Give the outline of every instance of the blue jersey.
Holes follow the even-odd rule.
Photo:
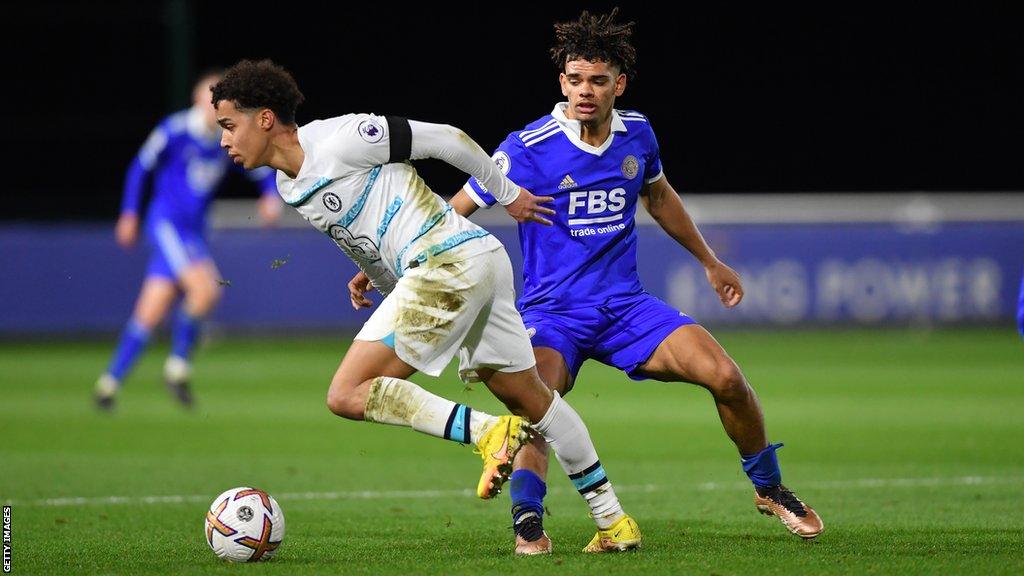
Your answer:
[[[609,301],[643,293],[637,272],[635,213],[641,188],[663,177],[657,141],[647,118],[637,112],[613,111],[610,136],[602,146],[594,147],[580,140],[580,122],[565,118],[566,103],[559,103],[551,113],[528,125],[525,130],[511,133],[499,147],[493,158],[510,179],[538,196],[553,196],[556,213],[551,227],[531,223],[519,224],[519,237],[524,259],[524,292],[518,303],[521,310],[537,307],[559,310],[599,306]],[[492,206],[496,201],[478,181],[471,179],[463,189],[481,206]]]
[[[188,109],[171,115],[162,121],[152,132],[130,165],[126,178],[121,212],[138,213],[147,177],[153,173],[153,195],[146,218],[150,225],[157,221],[168,221],[176,227],[186,230],[201,232],[205,226],[205,217],[214,192],[226,174],[234,165],[224,150],[219,147],[219,131],[208,131],[199,110]],[[246,173],[250,179],[259,183],[264,194],[276,194],[275,175],[273,169],[263,168]]]

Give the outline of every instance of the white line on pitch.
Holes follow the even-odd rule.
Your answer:
[[[801,489],[891,488],[908,488],[942,486],[960,486],[1006,484],[1024,484],[1024,477],[1001,477],[965,476],[961,477],[892,478],[867,478],[833,481],[807,482],[799,484]],[[164,495],[156,496],[62,497],[31,500],[6,500],[5,505],[54,507],[89,505],[142,505],[157,504],[202,503],[210,501],[211,495]],[[313,500],[411,499],[473,496],[475,491],[468,489],[446,490],[402,490],[380,491],[373,490],[322,492],[290,492],[274,493],[275,498],[282,501]],[[665,485],[645,484],[615,486],[616,492],[659,492],[665,490],[680,490],[680,485]],[[749,482],[705,482],[693,487],[704,491],[727,490],[750,490]],[[548,490],[550,494],[570,493],[568,488],[554,487]]]

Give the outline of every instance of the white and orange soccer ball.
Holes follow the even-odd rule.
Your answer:
[[[282,542],[285,534],[285,520],[282,510],[274,498],[262,490],[250,487],[237,487],[224,492],[213,501],[206,515],[205,526],[205,538],[214,553],[221,558],[234,562],[254,562],[271,559]]]

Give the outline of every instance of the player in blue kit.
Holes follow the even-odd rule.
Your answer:
[[[768,443],[758,398],[733,360],[704,328],[644,290],[637,275],[635,209],[640,202],[660,226],[703,264],[708,279],[725,306],[737,306],[744,294],[738,275],[713,254],[663,172],[657,141],[648,118],[638,112],[614,110],[615,98],[622,95],[635,62],[635,51],[630,42],[633,23],[615,23],[615,12],[595,17],[585,13],[576,21],[555,25],[557,43],[551,52],[560,73],[561,88],[568,101],[557,104],[551,113],[509,135],[492,158],[510,179],[542,196],[554,196],[554,227],[518,226],[524,261],[524,293],[517,304],[532,340],[540,375],[549,387],[563,395],[571,390],[583,361],[591,358],[623,370],[630,378],[695,383],[711,391],[725,430],[738,447],[743,468],[755,486],[755,504],[762,513],[777,516],[790,531],[804,538],[815,538],[824,528],[818,515],[783,485],[775,451],[782,445]],[[549,553],[552,545],[542,526],[547,458],[545,447],[537,444],[520,452],[510,481],[517,554]],[[618,524],[598,532],[584,550],[596,552],[620,550],[638,546],[641,534]],[[496,202],[486,188],[472,179],[450,202],[464,216]],[[361,305],[366,283],[357,277],[350,285],[354,305]]]
[[[1022,337],[1024,337],[1024,276],[1022,279],[1021,288],[1019,298],[1017,319],[1018,323],[1018,330]]]
[[[115,229],[117,242],[124,248],[131,248],[138,240],[140,225],[139,213],[147,181],[152,177],[152,198],[145,218],[145,232],[152,251],[146,275],[132,315],[122,334],[111,362],[96,383],[95,400],[98,408],[112,410],[116,393],[148,342],[151,332],[165,318],[180,296],[181,303],[172,322],[172,349],[164,367],[165,382],[173,396],[184,406],[192,406],[193,399],[188,382],[191,370],[190,357],[199,333],[200,323],[214,308],[220,297],[220,277],[205,240],[206,215],[215,191],[229,170],[236,169],[228,156],[220,147],[220,131],[210,99],[210,86],[221,78],[219,73],[206,73],[200,78],[193,90],[193,107],[168,116],[154,129],[130,165],[126,178],[121,213]],[[259,205],[260,218],[266,223],[275,220],[281,209],[272,169],[263,169],[245,174],[263,189]]]

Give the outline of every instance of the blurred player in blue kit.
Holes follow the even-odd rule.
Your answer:
[[[713,254],[663,172],[658,144],[648,118],[639,112],[615,110],[615,98],[623,94],[637,58],[631,39],[633,23],[615,23],[616,12],[596,17],[584,12],[578,20],[555,25],[556,45],[550,50],[560,73],[560,86],[568,102],[557,103],[551,113],[509,135],[492,158],[512,181],[542,196],[554,197],[553,227],[518,226],[524,261],[524,293],[517,303],[531,338],[541,379],[558,394],[568,394],[585,359],[594,359],[624,371],[631,379],[694,383],[711,391],[724,427],[740,452],[742,467],[755,486],[755,504],[762,513],[777,516],[791,532],[806,539],[816,537],[824,528],[818,515],[783,485],[775,450],[782,445],[768,443],[758,398],[733,360],[702,326],[644,290],[637,274],[635,209],[640,202],[657,223],[703,265],[709,281],[726,307],[738,305],[744,294],[738,275]],[[544,444],[537,442],[518,453],[510,483],[517,554],[550,553],[551,543],[542,526],[547,456]],[[617,524],[599,532],[587,546],[587,551],[618,551],[640,542],[629,526]],[[464,216],[496,202],[488,188],[472,178],[450,202]],[[354,306],[366,305],[367,278],[358,276],[349,285]]]
[[[211,98],[210,86],[220,80],[220,72],[210,72],[202,75],[193,88],[191,108],[169,115],[153,130],[130,165],[125,182],[121,212],[115,231],[118,244],[127,249],[135,245],[140,233],[140,210],[148,181],[152,178],[152,198],[147,211],[144,228],[151,254],[145,278],[131,317],[123,331],[112,359],[95,385],[95,403],[103,410],[113,409],[116,394],[146,346],[155,327],[166,317],[180,297],[181,302],[172,321],[172,348],[164,367],[165,384],[178,402],[187,407],[194,403],[189,384],[191,372],[191,355],[200,332],[200,322],[211,313],[221,296],[220,275],[208,249],[205,237],[206,216],[216,189],[230,170],[238,170],[220,147],[220,132]],[[247,177],[261,187],[259,214],[264,223],[275,221],[281,210],[272,169],[245,172]]]
[[[1019,298],[1017,318],[1018,324],[1018,330],[1022,337],[1024,337],[1024,277],[1022,277],[1021,288]]]

